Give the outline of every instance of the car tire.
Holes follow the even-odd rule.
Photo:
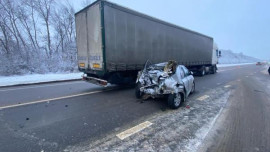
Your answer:
[[[195,91],[195,82],[193,82],[193,84],[190,94],[193,94]]]
[[[137,83],[136,86],[135,91],[135,95],[137,99],[139,99],[143,96],[143,92],[140,91],[140,88],[143,86],[139,83]]]
[[[181,105],[183,100],[182,99],[182,95],[179,93],[175,93],[173,94],[169,94],[168,99],[168,104],[171,109],[178,109]]]

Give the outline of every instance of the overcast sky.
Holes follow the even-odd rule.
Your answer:
[[[263,59],[270,60],[270,8],[269,10],[270,0],[110,0],[113,2],[140,12],[189,29],[208,35],[214,38],[220,49],[229,49],[235,52],[243,52],[244,54]],[[83,0],[70,0],[74,5],[77,11],[83,8]]]

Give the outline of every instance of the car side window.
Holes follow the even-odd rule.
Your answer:
[[[187,68],[183,66],[182,65],[183,72],[184,70],[184,75],[185,77],[189,76],[189,72]]]

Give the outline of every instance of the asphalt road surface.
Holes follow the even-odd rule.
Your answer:
[[[263,152],[270,151],[270,84],[270,77],[266,70],[266,67],[263,71],[256,73],[252,73],[247,75],[243,78],[238,80],[235,84],[236,87],[234,92],[230,98],[227,106],[213,128],[206,140],[206,144],[201,151],[217,151],[222,152],[233,151],[238,152],[242,151],[247,152],[254,152],[261,151]]]
[[[69,146],[80,145],[80,143],[90,143],[103,138],[110,134],[114,134],[145,121],[154,115],[161,114],[169,110],[165,102],[158,100],[149,100],[144,102],[135,98],[133,86],[120,87],[118,86],[112,86],[104,88],[80,81],[67,82],[0,88],[0,151],[62,151]],[[266,151],[270,149],[270,115],[269,84],[270,78],[268,74],[261,72],[266,69],[262,66],[248,65],[220,68],[218,73],[214,75],[208,75],[204,77],[195,77],[197,92],[190,97],[192,98],[203,95],[207,91],[227,84],[231,82],[236,82],[237,88],[234,93],[230,98],[229,106],[224,111],[218,119],[217,123],[214,128],[215,132],[211,136],[207,137],[209,142],[202,148],[206,151]],[[210,142],[212,139],[218,139],[214,142]]]

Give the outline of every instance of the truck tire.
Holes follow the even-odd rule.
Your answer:
[[[143,96],[143,92],[140,91],[140,88],[143,86],[139,83],[137,83],[136,86],[135,91],[135,95],[137,99],[139,99]]]
[[[211,74],[215,74],[217,69],[216,70],[216,66],[212,66],[211,70]]]
[[[172,109],[177,109],[181,106],[182,100],[183,102],[182,95],[179,93],[173,93],[175,94],[170,94],[168,97],[168,106]]]
[[[204,76],[206,74],[206,70],[204,66],[203,66],[200,71],[200,76]]]

